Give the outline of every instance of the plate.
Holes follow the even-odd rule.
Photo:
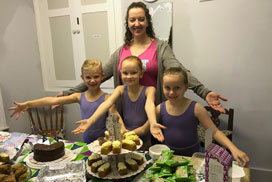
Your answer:
[[[3,152],[9,155],[10,160],[11,159],[15,156],[17,152],[15,148],[11,146],[4,146],[2,147],[1,145],[0,150],[0,152]],[[2,162],[0,162],[0,165],[4,163]]]
[[[62,157],[56,160],[48,162],[39,162],[34,159],[34,153],[30,153],[25,159],[25,161],[28,167],[32,168],[33,169],[39,169],[47,164],[53,163],[64,162],[69,162],[75,159],[77,155],[72,151],[68,149],[65,149],[65,155]]]
[[[91,152],[96,153],[101,155],[105,155],[103,154],[101,154],[101,146],[99,145],[99,141],[97,140],[93,141],[92,143],[88,144],[88,148]],[[112,150],[110,153],[106,154],[108,155],[116,155],[125,154],[133,152],[134,151],[131,151],[123,148],[122,147],[121,152],[120,154],[113,154]],[[143,144],[142,140],[140,140],[140,145],[137,145],[137,149],[135,150],[138,150]]]
[[[26,177],[23,179],[19,181],[21,182],[25,182],[29,181],[29,180],[31,177],[32,173],[31,169],[24,164],[24,165],[27,169],[28,170],[24,173],[21,173],[22,171],[21,172],[19,168],[20,174],[19,172],[20,176],[22,175],[26,175],[24,174],[27,173]],[[15,174],[13,172],[10,174],[7,175],[10,176],[11,176],[11,175],[15,177]],[[14,165],[11,166],[13,167],[17,165],[18,164],[14,164]],[[9,180],[4,180],[7,181]],[[15,180],[18,181],[20,180]]]
[[[121,159],[116,159],[120,156],[103,156],[103,160],[105,161],[109,161],[111,164],[111,172],[105,177],[101,179],[121,179],[125,178],[130,177],[139,173],[144,170],[147,163],[146,159],[144,155],[139,153],[135,153],[133,154],[142,155],[144,160],[143,164],[139,165],[139,167],[137,171],[132,171],[128,169],[128,171],[129,171],[127,175],[121,175],[119,174],[116,166],[117,166],[116,160],[117,161],[124,161]],[[88,164],[88,159],[86,162],[86,169],[89,174],[97,178],[101,178],[98,175],[98,173],[94,173],[91,171],[91,167]],[[124,157],[128,159],[133,152],[130,152],[130,154],[128,154]]]
[[[5,142],[7,140],[11,137],[11,134],[8,132],[0,131],[0,143]]]

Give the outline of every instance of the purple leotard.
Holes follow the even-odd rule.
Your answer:
[[[198,119],[195,117],[194,110],[196,102],[192,101],[186,111],[182,114],[178,116],[173,116],[167,113],[165,102],[161,103],[160,108],[160,116],[161,124],[167,127],[167,129],[163,130],[163,134],[165,139],[164,142],[169,148],[175,151],[175,154],[179,155],[192,156],[193,152],[198,152],[200,147],[199,142],[197,131],[197,129]]]
[[[83,139],[85,143],[90,143],[95,140],[99,137],[103,137],[106,129],[105,123],[108,115],[106,112],[105,114],[100,117],[87,131],[83,133]],[[81,94],[80,101],[81,115],[81,119],[87,119],[92,116],[101,103],[104,102],[105,98],[105,97],[107,94],[105,93],[101,96],[95,101],[91,102],[86,99],[84,92],[82,93]]]
[[[145,109],[146,97],[145,93],[146,89],[146,87],[143,88],[141,93],[137,100],[135,102],[131,101],[128,95],[127,88],[126,84],[124,87],[124,90],[122,98],[123,118],[125,126],[128,130],[133,130],[145,124],[146,121],[148,120],[147,115]],[[144,141],[150,139],[150,132],[148,132],[148,134],[140,138]]]

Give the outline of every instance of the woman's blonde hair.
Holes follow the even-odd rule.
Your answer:
[[[132,61],[136,62],[140,69],[143,71],[143,68],[141,59],[136,56],[130,56],[126,57],[125,59],[123,59],[122,63],[125,61]]]
[[[81,68],[82,75],[84,70],[89,70],[95,68],[96,68],[100,69],[103,74],[102,63],[100,60],[92,59],[89,59],[85,60]]]

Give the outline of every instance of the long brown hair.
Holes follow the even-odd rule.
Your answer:
[[[149,38],[155,38],[155,34],[153,29],[152,18],[150,14],[149,15],[149,10],[143,2],[134,2],[130,4],[130,5],[127,9],[127,11],[125,21],[126,21],[125,23],[126,31],[124,39],[124,45],[129,45],[131,41],[133,38],[133,36],[129,29],[128,25],[128,21],[129,13],[130,9],[135,8],[140,8],[144,10],[148,25],[147,24],[146,32]]]

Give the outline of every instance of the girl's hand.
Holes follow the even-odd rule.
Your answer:
[[[154,123],[150,125],[150,131],[153,136],[159,141],[162,142],[164,141],[164,137],[161,129],[166,129],[166,127],[162,125],[157,123]]]
[[[87,129],[92,125],[87,121],[89,120],[82,120],[78,121],[75,123],[81,125],[79,126],[74,130],[73,129],[72,133],[76,134],[85,133],[83,132],[87,131]]]
[[[243,166],[243,167],[247,166],[250,160],[246,153],[245,153],[242,151],[238,149],[234,149],[236,150],[232,151],[232,154],[236,161],[238,162],[239,166]]]
[[[7,109],[10,110],[14,110],[14,112],[9,116],[12,117],[16,114],[16,120],[18,120],[20,116],[20,114],[24,114],[24,113],[28,108],[27,104],[25,103],[19,103],[15,102],[13,103],[17,106],[15,107],[11,107]]]

